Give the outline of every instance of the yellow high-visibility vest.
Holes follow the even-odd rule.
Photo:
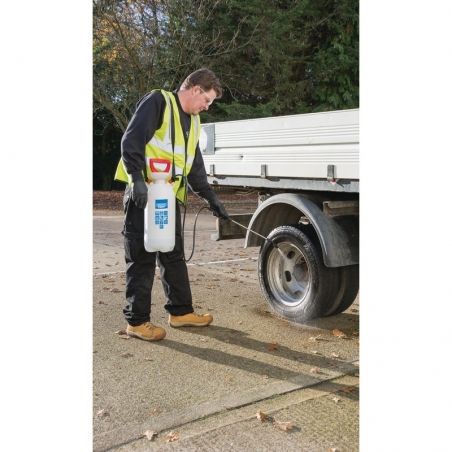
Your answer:
[[[159,90],[165,98],[166,104],[162,124],[145,147],[146,173],[146,179],[150,178],[149,158],[166,159],[173,163],[173,148],[171,138],[170,104],[174,117],[174,163],[176,176],[179,176],[173,184],[173,190],[178,200],[184,202],[187,187],[185,183],[181,188],[182,176],[187,176],[191,169],[194,160],[196,148],[200,134],[200,120],[199,115],[191,115],[191,123],[186,152],[185,149],[185,141],[176,100],[173,93],[162,90]],[[113,179],[127,183],[131,183],[131,177],[126,170],[121,157]]]

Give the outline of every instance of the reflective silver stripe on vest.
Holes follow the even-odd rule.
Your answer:
[[[172,111],[173,109],[172,105],[171,100],[167,94],[164,90],[159,91],[162,93],[165,99],[167,106],[169,110],[169,117],[167,133],[165,135],[165,141],[170,143],[170,147],[171,147],[172,139],[171,141],[172,131],[171,127],[172,123],[172,117],[174,117],[174,115]],[[172,148],[171,151],[169,152],[172,152]]]
[[[194,160],[194,156],[188,155],[187,156],[187,165],[191,166],[192,165]]]
[[[154,135],[148,143],[149,144],[153,145],[167,152],[172,154],[173,150],[172,149],[171,141],[166,141],[166,135],[165,138],[165,142],[164,142],[160,140]],[[175,144],[174,151],[175,155],[176,154],[184,155],[185,151],[185,147],[180,145]]]
[[[194,128],[195,136],[195,140],[197,140],[198,136],[199,121],[198,120],[194,120]]]
[[[169,153],[172,153],[172,149],[171,142],[164,142],[160,140],[154,135],[148,143],[148,144],[153,145]]]

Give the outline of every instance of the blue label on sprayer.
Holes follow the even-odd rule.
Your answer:
[[[165,225],[169,224],[168,223],[168,210],[164,210],[169,208],[168,207],[168,199],[158,199],[156,200],[155,201],[155,224],[160,228],[158,229],[163,229]]]
[[[168,207],[168,199],[156,199],[155,202],[155,209],[167,209]]]

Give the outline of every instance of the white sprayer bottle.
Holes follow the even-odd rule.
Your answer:
[[[144,245],[147,252],[168,252],[173,250],[175,245],[175,196],[172,184],[169,183],[171,162],[163,159],[149,159],[149,165],[151,173],[151,182],[148,186],[148,199],[144,214]]]

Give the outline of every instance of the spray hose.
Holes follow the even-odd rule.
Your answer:
[[[192,250],[190,255],[188,259],[185,258],[185,250],[183,245],[183,254],[185,262],[189,262],[193,256],[195,248],[195,239],[196,225],[198,217],[201,211],[205,209],[208,209],[208,206],[202,206],[198,211],[196,214],[193,229],[193,235]],[[184,244],[184,239],[185,219],[185,210],[184,212],[184,219],[182,231],[182,241]]]
[[[277,245],[277,244],[267,237],[264,236],[236,221],[229,217],[228,220],[235,224],[269,242],[280,253],[283,258],[286,258],[281,250]],[[194,253],[195,247],[195,240],[196,226],[197,220],[199,215],[202,210],[207,209],[211,210],[207,205],[201,207],[196,214],[193,229],[193,244],[191,253],[188,259],[185,258],[185,250],[184,246],[182,246],[184,258],[185,262],[189,262],[192,258]],[[184,245],[184,234],[185,226],[186,208],[184,204],[184,212],[182,230],[182,242]],[[200,199],[205,202],[205,200],[192,190],[193,193]]]

